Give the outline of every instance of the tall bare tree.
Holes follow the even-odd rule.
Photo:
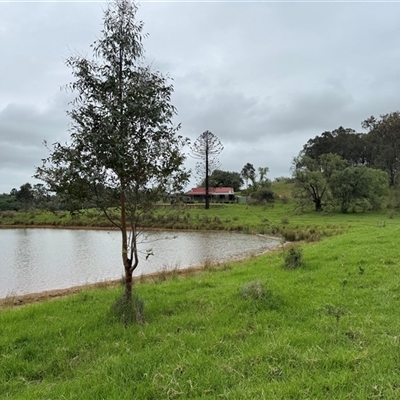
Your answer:
[[[200,135],[193,144],[191,148],[191,155],[195,158],[200,160],[195,167],[201,182],[204,178],[205,186],[205,209],[209,209],[210,198],[209,197],[209,178],[212,173],[212,171],[218,169],[220,165],[218,160],[218,156],[224,148],[219,138],[211,132],[207,130]]]
[[[93,55],[91,59],[80,55],[70,57],[65,63],[71,68],[74,79],[67,87],[77,94],[68,113],[72,121],[69,144],[55,143],[50,151],[50,155],[36,171],[36,177],[42,179],[55,193],[80,201],[90,199],[121,232],[122,244],[121,252],[125,275],[125,300],[130,301],[132,297],[132,274],[139,264],[138,245],[140,214],[152,211],[154,205],[165,193],[167,187],[177,190],[188,181],[188,175],[182,166],[185,158],[182,148],[188,141],[177,133],[180,126],[174,126],[172,120],[177,111],[170,102],[173,87],[162,74],[144,65],[142,40],[145,36],[142,32],[143,22],[135,20],[138,5],[128,0],[116,0],[109,4],[104,15],[104,27],[99,38],[93,45]]]

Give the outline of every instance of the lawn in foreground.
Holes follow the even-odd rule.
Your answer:
[[[31,399],[188,399],[210,398],[243,399],[400,399],[400,319],[397,311],[400,305],[399,245],[400,226],[397,219],[384,219],[384,214],[372,214],[340,216],[337,222],[349,227],[340,235],[327,238],[318,243],[302,244],[305,267],[292,271],[282,270],[282,251],[275,252],[238,263],[229,263],[188,276],[137,284],[137,291],[146,303],[146,324],[126,326],[110,319],[108,313],[112,302],[122,289],[86,291],[74,296],[40,304],[0,311],[0,398]],[[243,285],[255,280],[262,281],[270,294],[263,300],[243,299],[239,291]]]

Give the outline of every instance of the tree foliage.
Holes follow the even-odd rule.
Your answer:
[[[371,153],[367,135],[358,133],[352,129],[340,127],[332,131],[324,131],[321,135],[309,140],[303,147],[302,154],[306,155],[314,159],[318,159],[322,155],[332,153],[338,155],[353,165],[364,164],[370,161]]]
[[[238,172],[225,171],[217,169],[213,171],[209,177],[209,183],[210,187],[233,187],[234,191],[238,191],[243,184],[243,180],[241,176]],[[205,187],[205,179],[201,182],[201,187]]]
[[[29,182],[20,186],[20,189],[16,192],[15,196],[16,200],[22,208],[26,210],[32,206],[35,198],[33,189],[31,184]]]
[[[371,164],[387,172],[389,176],[389,182],[392,187],[394,185],[399,174],[400,162],[400,112],[396,111],[388,114],[381,115],[379,120],[373,116],[363,121],[362,125],[364,129],[370,129],[368,134],[371,146],[373,148]]]
[[[365,133],[358,133],[352,129],[346,129],[341,127],[331,132],[327,131],[322,133],[321,135],[309,140],[303,147],[302,154],[317,160],[323,154],[334,153],[349,161],[350,165],[364,165],[382,170],[388,173],[389,184],[393,187],[396,183],[398,178],[400,167],[400,111],[390,113],[381,115],[379,118],[372,116],[362,122],[361,126],[369,132]]]
[[[142,213],[149,212],[170,186],[174,190],[180,189],[188,180],[188,175],[182,167],[185,158],[182,151],[187,139],[177,135],[178,127],[171,122],[177,110],[170,103],[173,87],[165,76],[145,65],[143,61],[143,23],[136,20],[137,5],[127,0],[116,0],[109,5],[104,14],[104,27],[98,40],[94,42],[92,59],[79,55],[71,56],[66,63],[72,70],[73,82],[67,86],[77,95],[68,114],[71,119],[70,142],[65,144],[55,143],[50,151],[50,155],[36,171],[36,177],[45,181],[51,190],[78,204],[90,200],[105,213],[110,222],[120,229],[122,240],[122,257],[125,275],[125,297],[130,301],[132,294],[132,274],[139,264],[138,241],[140,217]]]
[[[213,171],[218,169],[220,165],[219,163],[218,156],[224,148],[219,138],[211,132],[207,130],[200,135],[193,144],[191,148],[191,156],[200,160],[196,165],[196,171],[201,181],[205,181],[206,195],[205,209],[209,209],[209,205],[210,199],[209,200],[210,177]]]
[[[246,184],[246,189],[248,188],[248,184],[249,180],[253,182],[255,179],[256,172],[254,167],[253,164],[249,163],[246,163],[244,167],[243,167],[241,171],[241,175],[243,178]]]
[[[342,170],[337,171],[333,176],[329,186],[333,197],[340,207],[341,213],[346,213],[349,209],[358,205],[364,209],[371,208],[375,209],[380,207],[381,197],[388,190],[388,176],[386,172],[380,170],[369,168],[364,165],[350,166]]]
[[[247,192],[255,192],[260,189],[270,188],[272,182],[267,178],[267,174],[269,171],[269,167],[260,167],[256,170],[252,163],[248,163],[242,168],[241,175],[246,183]],[[249,185],[249,179],[251,183]]]
[[[328,153],[330,154],[323,154],[317,159],[304,155],[295,158],[293,162],[293,177],[295,180],[295,189],[294,194],[300,202],[313,202],[316,211],[322,211],[324,207],[329,204],[333,205],[339,205],[342,213],[348,212],[348,210],[358,205],[364,209],[371,208],[379,208],[381,197],[385,193],[388,187],[388,181],[386,172],[370,168],[364,165],[353,165],[336,154]]]
[[[333,177],[336,172],[342,170],[347,166],[347,162],[337,155],[329,153],[330,154],[323,154],[316,159],[304,155],[294,158],[293,163],[293,177],[295,181],[295,188],[294,195],[301,201],[307,202],[311,201],[314,205],[316,211],[322,211],[323,207],[326,206],[331,199],[330,194],[330,183]]]

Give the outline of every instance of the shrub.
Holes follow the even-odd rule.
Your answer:
[[[281,220],[282,224],[289,224],[289,218],[287,216],[283,216]]]
[[[144,324],[144,301],[133,290],[132,294],[132,298],[128,301],[124,293],[117,297],[111,308],[111,316],[121,322],[127,325],[135,323]]]
[[[289,197],[286,195],[281,195],[279,198],[283,205],[284,204],[288,204],[289,202]]]
[[[267,188],[261,188],[255,192],[251,194],[251,198],[257,203],[259,204],[266,203],[273,203],[275,200],[276,196],[274,192],[271,189]]]
[[[396,214],[394,210],[390,210],[388,214],[388,218],[391,219],[395,218]]]
[[[268,294],[264,284],[260,281],[259,280],[255,280],[245,284],[241,287],[240,292],[241,296],[246,299],[261,300],[266,298]]]
[[[299,246],[293,246],[288,249],[288,250],[284,252],[284,263],[283,267],[286,269],[296,269],[304,265],[302,250]]]

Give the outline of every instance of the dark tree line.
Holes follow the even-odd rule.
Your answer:
[[[389,179],[389,183],[392,187],[397,182],[400,171],[400,111],[394,112],[382,115],[378,118],[372,116],[361,123],[362,127],[368,131],[365,133],[359,133],[352,129],[340,127],[332,131],[323,132],[321,135],[309,140],[304,146],[301,154],[316,160],[324,154],[337,154],[352,165],[365,165],[372,168],[380,169],[388,173]]]
[[[33,184],[27,182],[18,189],[14,188],[8,194],[6,193],[0,194],[0,211],[6,211],[10,210],[17,211],[26,211],[32,209],[48,210],[52,212],[61,211],[68,211],[73,214],[80,210],[90,208],[96,207],[96,203],[89,198],[80,200],[68,198],[67,193],[57,193],[50,191],[48,187],[40,183],[31,185]]]
[[[241,176],[238,172],[228,171],[224,171],[219,169],[215,169],[209,177],[209,183],[210,187],[232,187],[235,192],[239,191],[243,184],[243,180]],[[205,178],[201,183],[200,187],[205,187]]]
[[[23,210],[27,210],[31,208],[41,208],[54,209],[56,208],[55,204],[57,203],[57,209],[62,209],[59,199],[53,194],[51,196],[43,184],[32,184],[28,182],[22,185],[21,185],[19,189],[13,188],[9,194],[4,193],[0,195],[0,211],[12,210],[16,211]]]

